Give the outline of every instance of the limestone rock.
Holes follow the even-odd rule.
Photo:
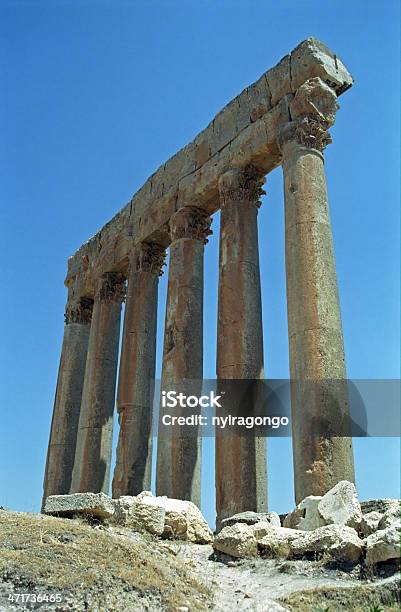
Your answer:
[[[113,516],[115,509],[112,498],[103,493],[75,493],[66,495],[54,495],[47,497],[44,509],[45,514],[60,516],[72,516],[78,514],[84,515],[99,519],[105,519]]]
[[[157,535],[162,535],[164,531],[165,521],[165,509],[158,506],[145,504],[142,501],[147,497],[143,493],[137,496],[123,496],[115,501],[115,511],[114,522],[118,524],[123,525],[136,531],[141,532],[145,531]]]
[[[162,496],[158,497],[148,495],[141,498],[142,505],[156,506],[165,510],[165,515],[163,536],[172,539],[180,539],[202,544],[206,544],[212,542],[213,538],[208,525],[202,514],[195,504],[189,501],[173,499]]]
[[[382,517],[378,525],[378,529],[381,530],[391,526],[395,523],[399,522],[401,517],[400,514],[400,502],[395,501],[387,510]]]
[[[351,562],[357,562],[362,555],[363,543],[358,536],[357,532],[353,528],[342,525],[327,525],[310,532],[303,532],[300,536],[295,539],[291,540],[291,556],[298,557],[306,556],[311,553],[325,553],[338,561]]]
[[[318,505],[323,497],[319,496],[308,496],[300,502],[292,512],[287,515],[283,522],[283,526],[289,528],[307,531],[313,530],[326,524],[319,512]]]
[[[233,525],[236,523],[243,523],[249,525],[253,525],[262,522],[266,522],[277,526],[281,526],[279,515],[275,512],[269,512],[265,513],[259,512],[248,511],[239,513],[227,518],[222,520],[221,525],[222,528]]]
[[[386,513],[390,509],[394,507],[395,505],[400,504],[400,500],[387,498],[380,499],[366,500],[360,502],[362,513],[365,514],[369,513],[373,511],[376,511],[382,514]]]
[[[378,527],[380,521],[383,516],[384,515],[376,511],[372,511],[362,515],[362,520],[360,525],[359,530],[364,537],[366,537],[377,531]]]
[[[234,557],[256,557],[258,552],[257,543],[254,533],[254,527],[243,523],[236,523],[234,524],[223,528],[217,535],[214,540],[213,545],[214,549]]]
[[[401,528],[400,524],[396,525],[395,524],[390,527],[380,530],[366,538],[366,562],[368,566],[392,559],[400,559],[400,534]]]
[[[361,508],[356,493],[355,485],[348,481],[340,481],[324,495],[318,505],[318,510],[326,524],[330,524],[343,525],[356,528],[360,525],[362,518]]]
[[[291,544],[292,540],[296,539],[303,533],[299,530],[271,525],[270,524],[264,535],[260,538],[260,532],[255,534],[257,540],[258,548],[263,556],[286,558],[290,556],[291,552]]]

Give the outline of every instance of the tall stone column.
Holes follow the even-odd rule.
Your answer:
[[[64,334],[53,413],[53,415],[46,464],[44,482],[43,505],[48,495],[63,494],[68,494],[70,490],[73,467],[85,369],[93,304],[93,300],[89,298],[83,298],[76,302],[69,302],[66,307]]]
[[[104,492],[108,494],[113,430],[113,420],[120,328],[121,306],[125,293],[125,280],[121,274],[107,273],[100,278],[95,296],[83,390],[71,492]]]
[[[335,92],[319,78],[312,78],[299,88],[290,106],[291,121],[282,128],[278,138],[282,153],[284,181],[288,326],[292,396],[293,448],[296,502],[309,495],[322,495],[339,481],[344,479],[354,481],[352,442],[350,437],[341,437],[340,431],[347,431],[348,407],[343,337],[324,166],[323,149],[331,140],[327,130],[334,122],[337,105]]]
[[[263,342],[257,218],[264,179],[252,167],[245,170],[233,169],[222,176],[219,181],[221,204],[217,343],[217,376],[219,380],[263,378]],[[261,437],[216,436],[216,494],[217,526],[225,517],[244,511],[265,511],[267,506],[267,477],[265,440]],[[224,406],[224,411],[229,412],[230,406]]]
[[[206,212],[193,207],[187,207],[175,213],[170,223],[171,240],[163,357],[161,389],[166,391],[173,390],[185,392],[185,380],[189,381],[191,393],[200,393],[203,373],[203,274],[204,246],[207,242],[207,236],[211,233],[210,226],[211,221]],[[201,452],[201,440],[192,429],[193,436],[181,435],[176,429],[172,436],[160,425],[164,412],[161,406],[159,425],[156,484],[157,494],[189,500],[200,506]],[[174,415],[178,414],[177,409],[169,409]]]
[[[165,258],[165,249],[157,244],[144,242],[131,253],[125,309],[123,337],[120,361],[117,398],[117,404],[119,423],[119,437],[113,483],[113,497],[117,498],[123,495],[136,495],[145,490],[150,490],[151,484],[153,395],[155,374],[158,284]]]

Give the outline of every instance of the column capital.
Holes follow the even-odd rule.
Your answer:
[[[308,80],[298,89],[289,106],[291,120],[280,127],[277,140],[280,150],[284,151],[285,145],[292,142],[306,148],[322,152],[326,146],[332,142],[328,129],[334,124],[337,111],[339,107],[336,95],[332,88],[322,81],[318,76]]]
[[[122,273],[110,272],[102,275],[98,282],[98,288],[96,294],[96,298],[101,301],[122,303],[125,299],[126,290],[125,283],[125,277]]]
[[[130,270],[137,272],[149,272],[154,273],[160,276],[163,274],[163,267],[165,266],[166,250],[162,245],[154,242],[143,242],[136,246],[131,253],[130,258]]]
[[[259,208],[261,204],[260,197],[265,194],[262,186],[265,182],[264,176],[251,165],[244,169],[234,168],[229,170],[220,177],[218,183],[221,201],[222,205],[231,202],[247,201]]]
[[[82,324],[90,324],[92,317],[93,306],[94,300],[88,297],[84,297],[75,302],[71,302],[67,303],[64,317],[65,319],[65,324],[75,323]]]
[[[172,242],[179,239],[186,238],[200,241],[205,245],[208,241],[208,236],[213,232],[210,228],[211,222],[211,217],[207,211],[192,206],[188,206],[177,211],[170,220],[170,234]]]

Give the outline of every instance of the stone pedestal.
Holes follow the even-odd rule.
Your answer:
[[[120,327],[121,306],[125,291],[123,275],[108,272],[101,278],[95,297],[81,406],[71,492],[109,492],[110,463],[112,447],[113,421]]]
[[[114,499],[124,495],[136,495],[151,488],[152,438],[152,421],[156,350],[157,309],[158,297],[158,280],[162,272],[165,256],[164,248],[156,244],[142,244],[134,250],[131,256],[125,309],[123,337],[120,361],[117,398],[117,404],[119,423],[119,436],[112,490]]]
[[[331,140],[327,130],[334,122],[337,108],[335,92],[318,78],[313,78],[300,87],[290,106],[292,121],[282,128],[279,138],[279,144],[282,152],[284,181],[288,325],[292,392],[293,448],[296,503],[310,495],[323,495],[340,480],[354,481],[352,439],[334,434],[347,432],[348,407],[343,337],[338,295],[332,237],[322,151]]]
[[[44,483],[43,504],[49,495],[69,494],[74,461],[78,426],[85,369],[93,304],[93,300],[83,298],[76,303],[68,303],[66,309],[64,335],[57,384],[49,443],[46,464]]]
[[[193,394],[200,394],[203,374],[203,269],[204,249],[210,229],[210,220],[204,211],[191,207],[186,207],[175,214],[170,223],[171,240],[163,358],[161,389],[166,391],[173,390],[184,392],[189,388]],[[160,410],[157,462],[156,487],[157,494],[191,501],[200,506],[201,440],[193,427],[191,436],[180,435],[179,428],[171,432],[162,426],[161,421],[164,412],[162,406]],[[178,408],[165,409],[175,415],[179,415]]]
[[[257,218],[260,197],[264,180],[252,167],[245,170],[232,169],[220,178],[219,185],[221,201],[218,313],[217,350],[217,379],[258,379],[263,377],[263,344]],[[216,436],[216,504],[218,525],[226,517],[246,510],[265,511],[267,507],[267,485],[265,439],[235,436],[227,437]],[[225,410],[229,413],[230,407],[225,405]]]

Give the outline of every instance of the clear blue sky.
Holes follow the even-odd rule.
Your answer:
[[[1,73],[0,116],[1,219],[2,223],[1,380],[0,504],[19,510],[38,511],[62,336],[66,291],[63,285],[67,258],[116,213],[160,164],[193,138],[226,103],[305,38],[312,35],[321,39],[342,58],[357,82],[340,100],[341,106],[325,158],[334,235],[349,377],[357,378],[399,378],[399,0],[356,0],[348,2],[240,0],[116,1],[1,0],[0,7],[0,49]],[[267,178],[267,193],[260,211],[260,251],[262,280],[266,376],[279,378],[288,376],[288,357],[285,293],[282,174],[279,168]],[[399,495],[399,442],[393,438],[355,440],[358,487],[361,499]],[[218,218],[206,252],[205,377],[214,377],[217,295]],[[282,512],[293,505],[290,441],[281,439],[269,443],[270,508]],[[213,489],[210,440],[204,468],[204,511],[212,518]],[[164,316],[166,274],[160,282],[158,371]]]

